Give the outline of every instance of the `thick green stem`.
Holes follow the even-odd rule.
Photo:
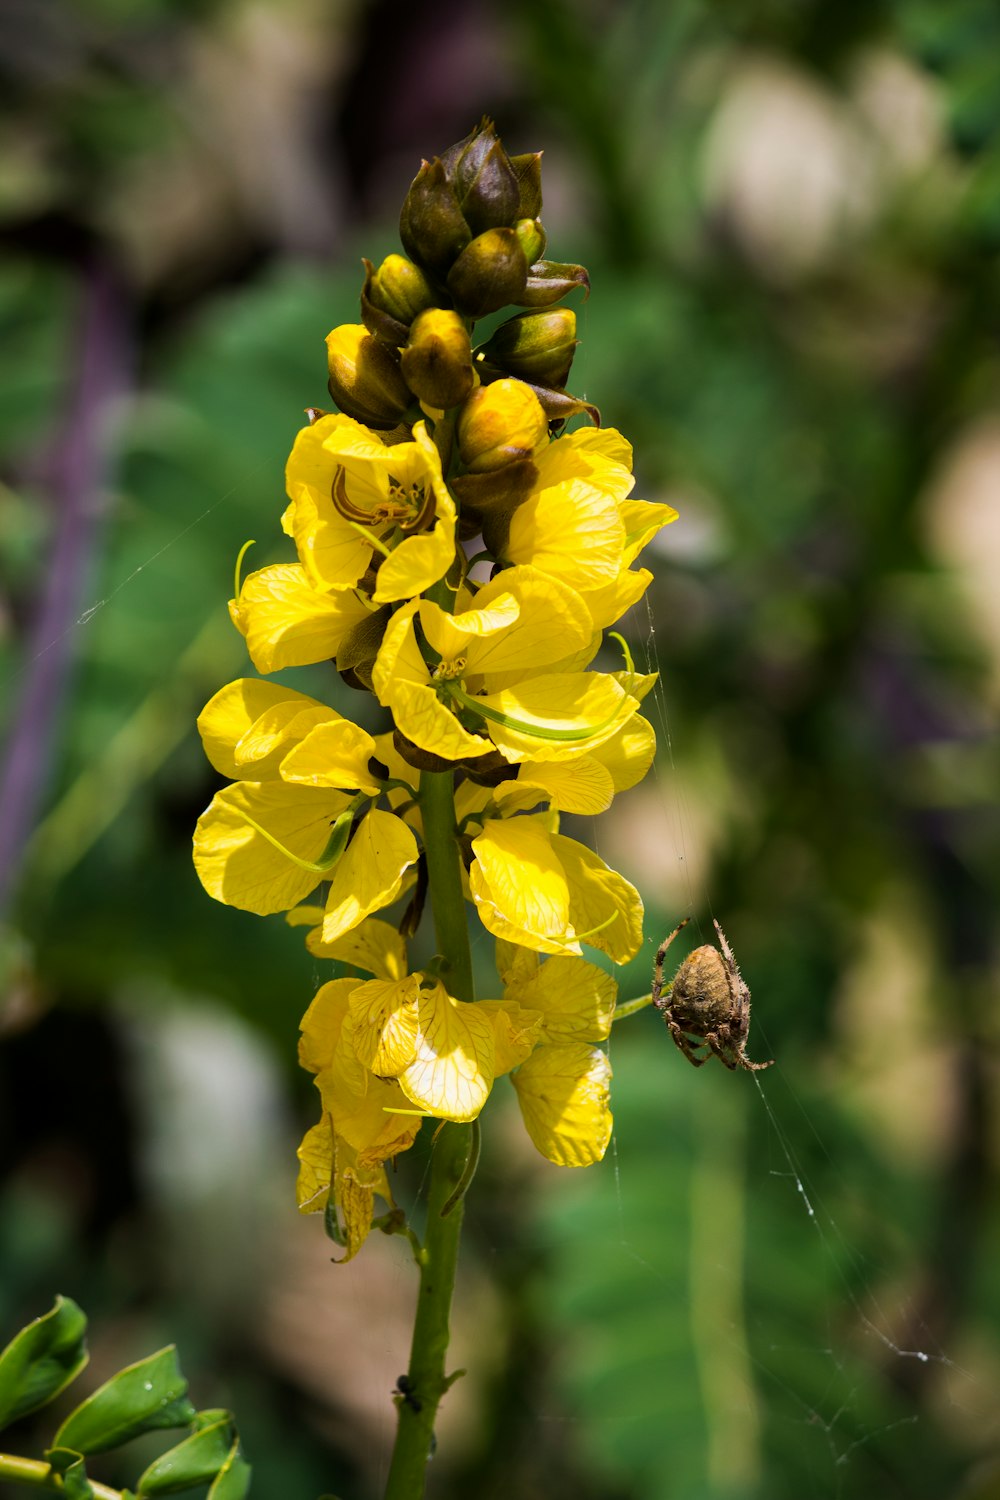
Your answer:
[[[48,1463],[7,1454],[0,1453],[0,1480],[6,1480],[18,1485],[40,1489],[56,1494],[64,1494],[62,1478],[54,1472]],[[90,1480],[95,1500],[121,1500],[121,1492]]]
[[[427,1462],[433,1450],[436,1412],[450,1381],[445,1366],[449,1337],[449,1323],[464,1205],[460,1196],[453,1202],[472,1153],[472,1126],[447,1122],[440,1127],[433,1147],[424,1242],[417,1258],[421,1275],[405,1394],[397,1398],[399,1424],[384,1500],[421,1500],[425,1492]],[[420,797],[429,886],[438,950],[443,961],[442,976],[450,994],[462,1001],[474,1000],[474,986],[455,817],[452,773],[421,774]]]

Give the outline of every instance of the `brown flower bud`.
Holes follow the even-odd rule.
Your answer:
[[[564,387],[571,366],[576,345],[576,318],[574,312],[566,307],[547,312],[519,314],[502,324],[480,351],[489,363],[529,383],[550,387]]]
[[[509,227],[517,216],[520,202],[520,189],[517,175],[497,135],[492,121],[485,118],[468,137],[443,153],[441,160],[464,217],[474,235],[494,227]]]
[[[539,218],[542,208],[541,171],[541,151],[511,156],[510,162],[517,176],[520,195],[518,218]]]
[[[410,258],[439,278],[444,278],[453,262],[472,237],[454,191],[448,180],[441,160],[436,158],[429,163],[425,161],[410,187],[402,208],[399,229],[403,246]]]
[[[344,413],[374,428],[387,429],[395,427],[412,402],[411,394],[400,371],[398,355],[369,334],[363,325],[340,325],[327,336],[330,395]]]
[[[542,260],[530,265],[525,287],[516,300],[520,306],[537,307],[550,306],[575,287],[582,286],[589,298],[590,287],[589,274],[584,266]]]
[[[501,379],[474,391],[460,410],[457,421],[457,436],[461,460],[470,473],[490,472],[518,460],[529,459],[547,440],[548,433],[546,417],[537,397],[528,385],[516,379]]]
[[[423,272],[412,261],[393,253],[385,259],[377,270],[365,258],[366,278],[361,297],[362,319],[369,332],[395,347],[400,347],[406,342],[408,328],[418,314],[435,303],[435,294]]]
[[[447,278],[447,285],[459,309],[469,317],[479,318],[508,304],[520,302],[526,283],[528,266],[514,229],[509,228],[493,228],[479,235],[465,247],[452,266]]]
[[[471,392],[475,383],[470,337],[461,317],[455,312],[432,307],[420,313],[414,320],[410,330],[409,342],[401,357],[402,374],[411,389],[426,406],[443,409],[459,405]]]

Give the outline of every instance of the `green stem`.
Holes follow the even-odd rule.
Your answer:
[[[472,1126],[445,1122],[440,1126],[433,1148],[428,1195],[427,1226],[422,1249],[417,1256],[420,1280],[405,1398],[399,1398],[397,1435],[384,1500],[420,1500],[424,1496],[427,1464],[433,1450],[436,1412],[451,1381],[445,1370],[451,1308],[464,1206],[463,1196],[459,1192],[472,1156]],[[443,976],[449,993],[461,1001],[474,1000],[474,985],[455,816],[452,773],[421,773],[420,796],[429,886],[438,950],[444,962]]]
[[[0,1453],[0,1478],[18,1484],[59,1494],[65,1493],[61,1477],[53,1471],[48,1463],[7,1454]],[[121,1492],[91,1480],[90,1484],[95,1500],[121,1500]]]

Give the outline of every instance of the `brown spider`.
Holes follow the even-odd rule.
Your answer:
[[[682,962],[664,996],[663,965],[667,949],[690,919],[686,917],[659,947],[655,960],[651,1003],[661,1012],[676,1045],[694,1066],[701,1067],[714,1053],[729,1070],[740,1068],[755,1071],[770,1067],[774,1060],[758,1063],[748,1060],[745,1050],[749,1031],[751,1006],[749,987],[741,976],[731,949],[719,922],[713,919],[721,950],[711,945],[699,946]],[[694,1047],[703,1042],[709,1050],[703,1055],[697,1056]]]

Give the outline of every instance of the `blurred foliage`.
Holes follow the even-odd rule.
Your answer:
[[[721,917],[754,993],[754,1054],[780,1059],[762,1081],[688,1068],[650,1014],[615,1029],[615,1150],[600,1170],[562,1175],[518,1153],[497,1109],[470,1208],[465,1332],[488,1369],[435,1463],[437,1494],[622,1500],[988,1496],[998,1481],[996,1206],[998,782],[995,736],[1000,640],[996,610],[1000,281],[1000,19],[987,0],[831,5],[695,0],[520,4],[95,3],[10,5],[0,137],[0,322],[6,359],[0,398],[0,666],[7,733],[27,736],[38,803],[8,917],[0,1078],[0,1307],[10,1330],[64,1286],[108,1331],[102,1370],[174,1336],[206,1397],[239,1411],[261,1493],[376,1495],[406,1321],[365,1327],[409,1270],[371,1257],[370,1281],[340,1282],[319,1248],[315,1281],[287,1253],[320,1233],[292,1216],[292,1149],[313,1108],[293,1062],[297,1020],[325,971],[294,933],[207,902],[189,867],[190,828],[215,787],[191,727],[199,706],[246,661],[224,611],[238,547],[256,536],[254,566],[281,556],[282,466],[303,407],[324,400],[323,335],[355,312],[360,258],[394,248],[388,217],[417,164],[492,110],[513,150],[544,146],[551,253],[590,265],[573,385],[635,442],[639,493],[678,504],[631,635],[664,679],[652,708],[664,741],[657,777],[622,800],[600,835],[648,897],[647,953],[621,976],[625,997],[646,991],[655,943],[686,909]],[[67,623],[44,640],[33,634],[62,529],[82,385],[111,433],[67,591]],[[110,271],[126,345],[124,393],[82,366],[95,271]],[[336,1337],[387,1349],[384,1373],[357,1379],[323,1318],[346,1300],[362,1310]],[[294,680],[348,712],[355,700],[334,679],[302,672]],[[24,708],[40,669],[61,661],[47,713]],[[485,1276],[497,1288],[494,1314],[474,1290]],[[420,1161],[399,1192],[419,1201]]]

